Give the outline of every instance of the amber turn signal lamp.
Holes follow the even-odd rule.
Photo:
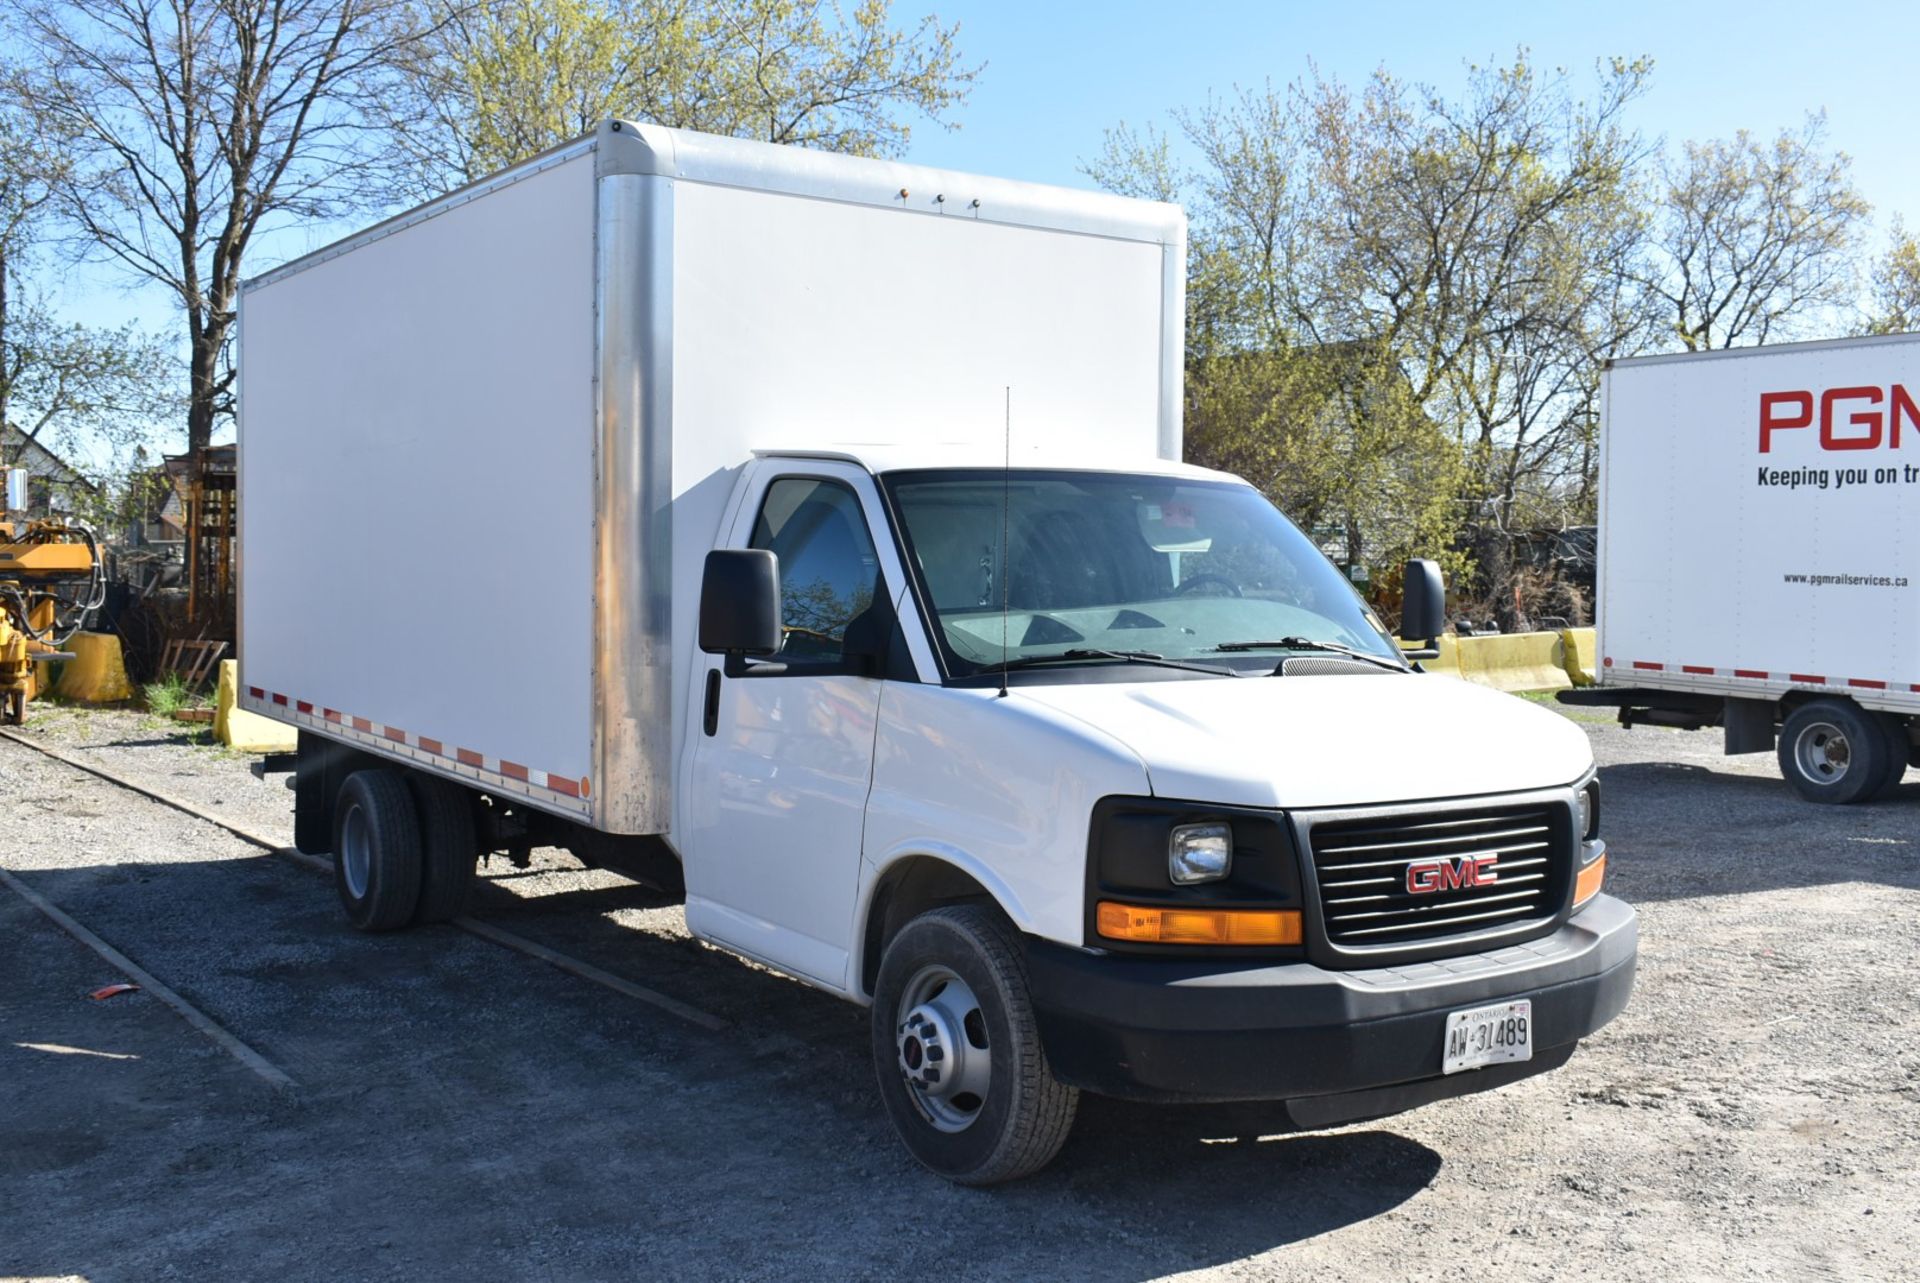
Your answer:
[[[1298,910],[1266,910],[1159,908],[1101,901],[1097,907],[1096,926],[1103,938],[1141,943],[1254,946],[1299,944],[1302,939],[1302,918]]]
[[[1604,880],[1607,857],[1603,854],[1580,870],[1577,876],[1573,905],[1576,909],[1599,893]]]

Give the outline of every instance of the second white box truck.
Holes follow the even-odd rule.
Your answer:
[[[1591,690],[1561,693],[1567,702],[1618,706],[1623,721],[1683,727],[1723,726],[1728,754],[1776,751],[1783,776],[1805,797],[1816,802],[1855,803],[1891,794],[1920,749],[1920,335],[1900,335],[1621,360],[1605,370],[1597,588],[1599,683]]]
[[[1164,1101],[1279,1100],[1300,1127],[1386,1114],[1554,1068],[1627,1002],[1637,954],[1633,911],[1605,894],[1594,759],[1578,727],[1520,700],[1417,671],[1313,544],[1245,482],[1179,463],[1185,224],[1172,206],[612,123],[595,134],[253,281],[242,296],[240,416],[242,705],[298,727],[295,833],[302,850],[332,852],[340,901],[356,926],[383,930],[456,913],[481,852],[553,845],[683,891],[695,935],[872,1009],[872,1048],[883,1101],[912,1154],[950,1179],[985,1184],[1036,1170],[1064,1141],[1080,1089]],[[1441,627],[1438,577],[1415,565],[1405,632],[1427,639]]]

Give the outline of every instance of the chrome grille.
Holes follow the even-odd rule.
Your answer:
[[[1389,946],[1509,926],[1553,914],[1564,894],[1571,824],[1566,806],[1535,802],[1528,805],[1331,820],[1311,825],[1309,838],[1327,938],[1341,946]],[[1489,854],[1495,857],[1494,880],[1482,885],[1454,885],[1445,871]],[[1444,885],[1420,894],[1408,889],[1410,867],[1440,861],[1427,869]]]

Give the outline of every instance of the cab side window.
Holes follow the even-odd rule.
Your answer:
[[[879,592],[879,562],[857,496],[842,483],[814,478],[781,478],[769,486],[753,529],[750,548],[774,551],[779,561],[785,641],[780,657],[793,664],[830,664],[843,660],[847,627],[872,606]]]

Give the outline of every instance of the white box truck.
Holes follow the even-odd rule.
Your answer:
[[[1599,682],[1594,689],[1561,693],[1568,702],[1616,706],[1625,725],[1723,726],[1727,754],[1775,751],[1784,777],[1805,797],[1817,802],[1854,803],[1890,794],[1920,752],[1920,335],[1897,335],[1614,361],[1604,372],[1597,583]]]
[[[298,728],[295,833],[302,850],[332,853],[340,902],[356,926],[385,930],[456,913],[480,853],[554,846],[684,892],[688,926],[698,937],[873,1009],[872,1047],[886,1109],[915,1157],[958,1182],[987,1183],[1034,1171],[1063,1143],[1081,1089],[1160,1101],[1276,1100],[1299,1127],[1382,1115],[1554,1068],[1627,1002],[1637,953],[1633,911],[1605,893],[1594,760],[1577,727],[1521,700],[1419,672],[1313,544],[1243,481],[1180,463],[1185,223],[1177,207],[612,122],[590,136],[261,277],[244,290],[241,320],[241,703]],[[1415,565],[1404,633],[1430,640],[1444,609],[1436,573]]]

